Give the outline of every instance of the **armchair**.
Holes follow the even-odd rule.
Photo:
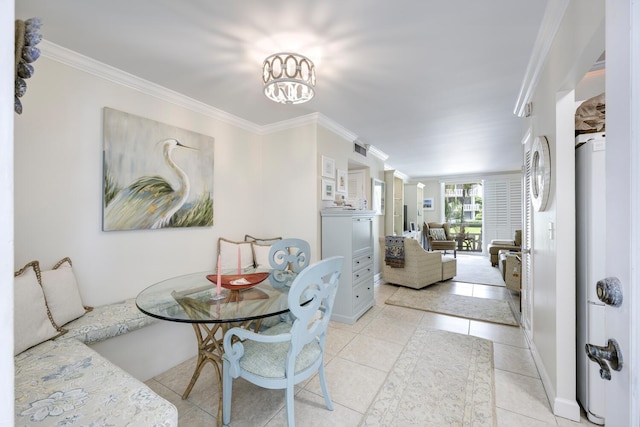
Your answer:
[[[456,254],[457,242],[451,237],[448,223],[439,223],[432,222],[428,223],[423,223],[423,240],[428,241],[428,249],[433,250],[442,250],[446,254],[446,250],[452,250],[454,254],[454,258],[458,255]]]
[[[453,278],[456,274],[456,260],[449,257],[443,257],[441,251],[425,251],[415,239],[407,238],[404,239],[404,267],[400,268],[396,267],[391,267],[384,262],[385,246],[385,238],[379,238],[381,248],[382,260],[382,277],[386,282],[416,289],[420,289],[437,282]]]
[[[522,242],[522,230],[515,230],[514,236],[514,240],[501,240],[495,239],[491,241],[487,248],[490,255],[491,266],[498,266],[499,256],[499,251],[501,250],[520,251]]]
[[[333,411],[333,406],[327,388],[324,370],[324,353],[326,334],[344,260],[342,256],[335,256],[320,261],[301,271],[292,284],[288,296],[289,306],[294,324],[281,323],[258,334],[242,328],[234,327],[225,334],[223,340],[224,352],[223,357],[223,423],[227,426],[230,422],[233,378],[241,377],[256,385],[270,389],[286,389],[287,426],[294,427],[294,385],[311,377],[317,372],[327,408]]]

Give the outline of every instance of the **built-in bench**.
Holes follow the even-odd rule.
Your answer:
[[[140,381],[93,350],[87,345],[104,341],[150,325],[157,321],[138,310],[133,299],[96,307],[76,319],[64,324],[64,333],[52,339],[45,340],[14,355],[15,373],[15,426],[106,425],[178,426],[178,413],[175,406],[161,397]],[[15,285],[15,289],[32,285],[28,277]],[[35,268],[39,282],[41,273]],[[48,315],[54,325],[53,318],[47,308]],[[39,302],[33,300],[34,309]]]

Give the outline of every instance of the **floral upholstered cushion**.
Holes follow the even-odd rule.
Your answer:
[[[157,321],[158,320],[141,312],[137,307],[135,303],[135,299],[133,298],[120,302],[96,307],[91,311],[79,318],[65,325],[68,332],[63,338],[75,338],[87,344],[98,342],[113,337],[141,328]]]
[[[177,426],[177,411],[174,405],[160,397],[144,384],[122,370],[79,341],[71,339],[45,342],[15,357],[15,426],[168,426]]]

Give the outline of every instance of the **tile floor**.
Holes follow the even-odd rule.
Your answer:
[[[394,292],[397,286],[382,283],[375,286],[376,305],[353,325],[331,322],[326,345],[326,370],[328,386],[334,406],[334,412],[326,409],[318,381],[315,377],[297,387],[295,402],[295,418],[298,426],[357,426],[404,346],[417,326],[423,324],[439,329],[486,338],[494,341],[495,391],[498,426],[563,426],[593,425],[584,418],[580,424],[553,415],[523,332],[520,328],[494,324],[386,305],[384,301]],[[210,364],[206,366],[188,399],[181,399],[195,366],[195,357],[145,382],[156,392],[177,406],[181,427],[215,426],[218,400],[214,369]],[[246,426],[285,426],[284,390],[265,390],[239,379],[234,381],[231,425],[235,427]],[[488,298],[502,298],[510,300],[513,307],[512,294],[505,288],[449,281],[447,285],[451,292]]]

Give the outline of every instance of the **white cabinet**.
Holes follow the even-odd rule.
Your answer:
[[[370,308],[374,306],[374,280],[373,221],[374,211],[354,210],[321,210],[322,222],[322,259],[333,256],[344,256],[344,262],[333,310],[331,320],[352,324]]]

